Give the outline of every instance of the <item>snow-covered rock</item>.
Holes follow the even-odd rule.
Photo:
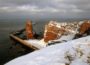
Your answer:
[[[76,35],[74,34],[79,33],[78,29],[79,29],[81,22],[82,22],[84,21],[78,22],[61,22],[51,21],[46,25],[45,26],[44,37],[44,41],[47,42],[49,41],[58,39],[64,35],[72,34]]]
[[[34,39],[30,39],[28,40],[24,40],[29,46],[29,44],[39,49],[45,48],[47,43],[45,43],[43,39],[41,40]]]
[[[48,42],[45,42],[44,39],[39,40],[35,39],[23,40],[29,45],[31,45],[39,49],[45,48],[46,47],[50,45],[56,44],[57,41],[57,44],[61,44],[60,43],[69,41],[73,39],[75,35],[76,34],[70,34],[68,35],[64,35],[60,38],[55,40],[52,40]]]
[[[80,33],[84,32],[83,33],[89,28],[90,28],[89,24],[90,26],[90,21],[88,21],[84,20],[86,21],[74,22],[61,22],[51,21],[46,25],[45,26],[44,34],[44,38],[40,40],[33,39],[25,40],[26,43],[34,46],[39,49],[46,47],[46,46],[58,43],[62,42],[66,42],[71,40],[75,38],[81,37],[83,34],[81,35]],[[79,36],[76,35],[77,33],[78,35]]]
[[[90,65],[90,36],[88,36],[86,37],[81,38],[74,40],[70,41],[60,44],[52,45],[42,49],[28,54],[17,58],[5,64],[6,65]]]
[[[75,34],[67,34],[69,35],[64,35],[62,36],[58,39],[49,41],[48,44],[52,45],[54,43],[55,45],[55,42],[60,42],[58,43],[62,42],[60,43],[65,42],[72,40],[75,36]]]

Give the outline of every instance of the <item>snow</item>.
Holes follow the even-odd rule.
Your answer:
[[[28,44],[29,46],[29,44],[34,46],[39,49],[46,48],[44,47],[48,46],[48,44],[52,45],[52,43],[57,42],[66,42],[72,40],[75,36],[75,34],[67,34],[69,35],[64,35],[60,37],[60,38],[56,40],[52,40],[46,43],[45,41],[44,43],[44,39],[39,40],[35,39],[23,40]]]
[[[24,40],[26,43],[34,46],[39,49],[46,47],[47,42],[46,44],[43,39],[41,40],[34,39],[30,39],[28,40]]]
[[[65,42],[72,40],[75,36],[75,34],[70,34],[66,35],[60,36],[62,37],[56,40],[53,40],[49,41],[49,43],[58,42],[56,41]]]
[[[17,58],[5,64],[6,65],[90,65],[90,36],[85,37],[74,40],[70,41],[60,44],[57,44],[49,46],[34,52],[28,54]]]

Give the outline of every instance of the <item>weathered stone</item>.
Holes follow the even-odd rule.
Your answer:
[[[45,28],[44,37],[44,41],[47,42],[51,40],[54,40],[60,38],[60,36],[66,31],[64,29],[57,26],[55,22],[48,22],[50,23],[46,25]]]
[[[32,22],[29,20],[27,20],[26,25],[26,33],[27,39],[33,39],[34,37],[32,25]]]
[[[80,33],[81,35],[85,33],[86,31],[90,29],[90,21],[85,21],[85,22],[81,24],[80,29]]]
[[[60,39],[61,37],[61,36],[70,34],[74,34],[78,33],[78,30],[77,30],[79,26],[79,23],[77,22],[72,22],[74,23],[68,22],[60,22],[60,23],[55,21],[51,21],[45,26],[44,37],[44,41],[47,42],[53,40]]]

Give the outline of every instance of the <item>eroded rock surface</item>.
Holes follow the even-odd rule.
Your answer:
[[[85,33],[86,31],[90,29],[90,21],[86,20],[87,21],[83,21],[85,22],[81,24],[80,29],[80,33],[81,35]]]

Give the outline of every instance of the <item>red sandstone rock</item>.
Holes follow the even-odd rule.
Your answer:
[[[90,30],[90,21],[85,21],[85,22],[81,24],[80,29],[80,34],[84,34],[89,28]]]
[[[45,42],[47,42],[51,40],[54,40],[60,38],[60,36],[66,31],[63,29],[58,27],[55,22],[51,22],[45,26],[44,39]]]
[[[32,22],[28,20],[27,19],[26,26],[26,33],[27,39],[33,39],[34,38],[32,26]]]
[[[77,28],[78,30],[79,24],[78,22],[72,22],[74,23],[68,22],[60,22],[60,23],[55,21],[51,21],[45,26],[44,37],[44,41],[47,42],[53,40],[60,39],[61,36],[70,34],[74,34],[78,33]]]

